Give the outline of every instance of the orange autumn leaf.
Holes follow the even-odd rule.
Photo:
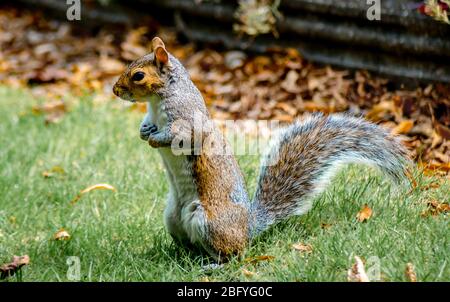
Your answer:
[[[373,212],[371,208],[366,204],[365,204],[361,210],[358,213],[356,217],[359,222],[364,222],[371,218]]]
[[[97,184],[86,188],[79,193],[71,202],[71,204],[75,204],[81,197],[83,195],[91,191],[96,190],[110,190],[115,192],[117,191],[116,188],[108,184]]]
[[[450,170],[450,162],[448,163],[421,163],[418,165],[422,168],[423,168],[425,174],[433,174],[428,172],[432,171],[440,171],[449,172]]]
[[[70,239],[70,235],[65,229],[61,228],[59,231],[54,234],[53,239],[59,241],[66,240]]]
[[[414,125],[414,121],[410,120],[405,120],[401,122],[392,130],[393,133],[398,134],[405,134],[409,132],[413,127]]]

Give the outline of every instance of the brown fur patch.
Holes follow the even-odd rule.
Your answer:
[[[204,149],[201,154],[195,157],[193,162],[194,178],[197,184],[198,188],[199,197],[206,214],[210,238],[212,247],[221,255],[224,256],[240,252],[245,248],[248,242],[248,216],[247,209],[233,202],[231,197],[237,185],[241,180],[242,175],[233,155],[222,155],[212,154]],[[218,135],[219,139],[216,143],[226,146],[228,145],[221,135]]]
[[[156,90],[164,85],[163,81],[159,75],[157,66],[156,66],[150,61],[146,61],[139,64],[131,65],[128,71],[123,74],[122,75],[114,86],[113,91],[117,96],[122,97],[128,93],[130,97],[139,100],[140,98],[144,98],[154,93]],[[145,78],[137,83],[132,81],[132,77],[135,73],[140,71],[145,73]]]

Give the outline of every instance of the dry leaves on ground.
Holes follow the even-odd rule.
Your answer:
[[[445,202],[439,202],[435,200],[432,200],[427,202],[427,210],[423,211],[421,215],[423,217],[433,216],[437,216],[440,214],[446,214],[450,211],[450,207],[449,203]]]
[[[361,210],[360,210],[356,216],[357,220],[360,222],[365,222],[370,218],[371,218],[373,212],[371,208],[366,204],[365,204]]]
[[[0,40],[0,83],[12,86],[29,86],[34,95],[56,101],[63,100],[69,95],[81,95],[89,91],[107,95],[107,100],[112,98],[111,88],[114,81],[129,62],[149,52],[151,39],[157,34],[163,38],[168,49],[185,64],[193,80],[202,93],[214,117],[222,119],[273,119],[288,123],[305,112],[320,111],[326,113],[346,111],[356,115],[362,114],[371,120],[392,129],[394,133],[405,135],[406,143],[415,159],[432,167],[438,172],[448,175],[450,170],[450,85],[434,84],[405,87],[394,82],[364,71],[341,70],[327,66],[318,66],[307,61],[294,49],[274,50],[264,55],[252,55],[237,50],[220,52],[209,49],[197,49],[191,44],[179,44],[174,33],[152,21],[143,23],[137,28],[123,28],[105,27],[96,32],[86,29],[80,34],[72,23],[50,20],[42,12],[3,8],[0,12],[0,31],[4,34]],[[62,110],[57,113],[46,113],[46,123],[58,122],[64,115]]]
[[[10,263],[7,263],[0,266],[0,279],[5,279],[12,276],[16,273],[24,266],[29,264],[30,259],[28,255],[23,255],[25,256],[13,256],[13,257]]]
[[[355,257],[355,262],[351,269],[348,270],[348,281],[353,282],[370,282],[369,278],[366,273],[364,265],[360,257],[356,256]]]

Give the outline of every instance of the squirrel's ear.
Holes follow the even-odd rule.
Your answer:
[[[154,51],[155,51],[157,47],[161,47],[165,49],[165,46],[163,42],[159,37],[156,37],[152,39],[151,44],[151,50]]]
[[[169,60],[168,53],[163,42],[159,37],[154,37],[151,43],[152,50],[155,54],[155,58],[158,63],[158,64],[162,64],[164,65],[168,64]]]
[[[154,52],[155,52],[155,57],[157,62],[164,65],[168,64],[169,59],[168,54],[165,48],[163,47],[157,47]]]

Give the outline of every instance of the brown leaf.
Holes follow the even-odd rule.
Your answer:
[[[450,128],[443,125],[438,125],[437,128],[438,131],[440,136],[447,140],[450,140]]]
[[[296,250],[300,252],[311,253],[312,251],[312,246],[309,244],[296,243],[291,246]]]
[[[372,210],[366,203],[361,210],[360,210],[356,216],[357,220],[360,222],[364,222],[371,218],[372,214]]]
[[[246,277],[254,277],[252,276],[256,275],[256,273],[248,270],[244,268],[243,267],[242,272]]]
[[[420,163],[419,166],[424,169],[424,173],[432,174],[434,174],[429,172],[443,171],[448,172],[450,171],[450,163]]]
[[[300,89],[297,84],[297,80],[299,79],[299,74],[294,70],[290,70],[287,74],[285,80],[281,83],[281,87],[285,90],[290,93],[296,93],[300,92]]]
[[[53,239],[59,241],[63,240],[67,240],[71,238],[70,234],[63,228],[62,227],[59,231],[54,234]]]
[[[432,189],[434,189],[438,188],[442,185],[443,181],[442,180],[440,181],[436,180],[431,183],[421,187],[420,190],[425,191]]]
[[[105,56],[101,56],[99,62],[99,67],[105,75],[117,75],[121,73],[125,70],[125,65],[120,61],[116,59]]]
[[[414,270],[414,267],[412,263],[407,263],[407,265],[405,271],[405,275],[407,279],[411,282],[417,282],[417,278],[416,274]]]
[[[422,217],[432,216],[436,216],[442,213],[446,213],[450,212],[450,205],[447,203],[439,203],[438,201],[434,200],[427,202],[428,209],[421,214]]]
[[[83,195],[91,191],[96,190],[110,190],[115,192],[117,191],[116,188],[108,184],[97,184],[86,188],[79,193],[71,202],[71,204],[75,204],[81,197]]]
[[[373,106],[366,116],[368,120],[377,121],[382,120],[385,114],[388,113],[394,112],[395,110],[393,101],[383,101]]]
[[[414,121],[412,120],[405,120],[401,122],[393,129],[392,128],[392,133],[397,134],[407,134],[412,129],[414,125]]]
[[[244,258],[244,262],[246,262],[254,264],[261,261],[270,261],[274,259],[276,257],[268,255],[263,255],[261,256],[250,257],[245,259]]]
[[[21,269],[22,266],[27,265],[28,265],[30,260],[28,255],[23,255],[25,256],[13,256],[12,262],[4,264],[0,266],[0,279],[5,279],[12,276]]]
[[[327,229],[331,227],[333,225],[329,223],[321,223],[321,228],[323,229]]]
[[[57,174],[65,174],[65,170],[60,166],[54,166],[49,170],[42,172],[42,176],[45,178],[49,178],[55,176]]]
[[[370,281],[365,271],[364,265],[360,257],[356,256],[355,257],[355,263],[352,267],[352,268],[348,270],[348,281],[351,282],[370,282]]]

